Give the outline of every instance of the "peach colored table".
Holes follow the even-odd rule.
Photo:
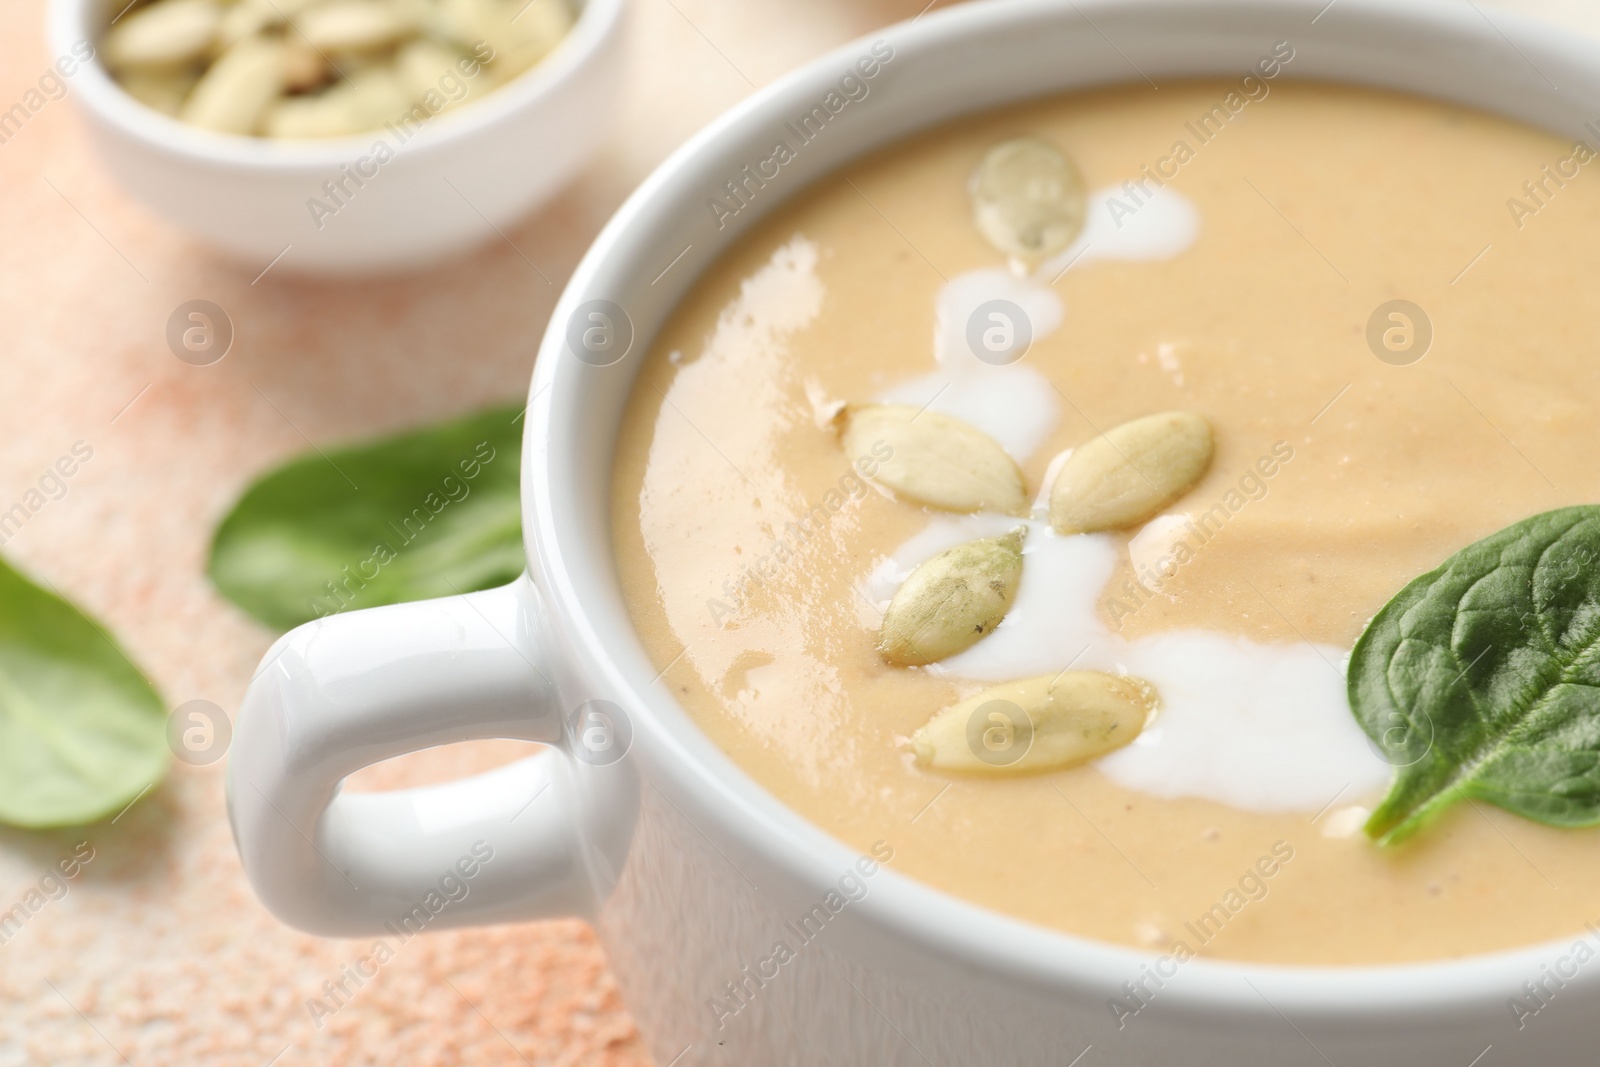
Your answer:
[[[698,127],[752,90],[825,49],[921,9],[927,0],[635,0],[626,102],[602,157],[567,193],[535,217],[466,258],[408,277],[332,284],[222,263],[127,199],[95,165],[70,98],[48,104],[0,149],[0,512],[16,501],[79,439],[93,447],[93,458],[2,547],[6,557],[55,584],[111,627],[172,704],[205,697],[232,711],[271,636],[218,597],[201,574],[210,528],[255,473],[305,446],[430,420],[524,393],[537,340],[560,286],[603,221],[647,171]],[[48,904],[0,950],[0,1065],[71,1064],[436,1064],[643,1065],[649,1061],[590,930],[578,921],[428,935],[411,942],[319,1027],[306,1005],[371,943],[317,940],[283,928],[256,903],[243,879],[224,816],[221,766],[183,766],[117,821],[72,832],[33,834],[0,829],[0,912],[11,908],[55,861],[88,840],[96,855],[64,898]],[[165,321],[177,304],[196,297],[221,304],[237,330],[233,350],[220,364],[198,369],[175,360],[164,342]],[[0,40],[0,112],[18,100],[47,67],[40,0],[7,0],[7,32]],[[367,788],[440,780],[520,754],[503,745],[440,751],[365,773]],[[1590,29],[1600,19],[1587,0],[1516,3]]]

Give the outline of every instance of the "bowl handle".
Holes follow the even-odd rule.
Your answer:
[[[290,631],[272,647],[252,681],[238,714],[228,774],[228,810],[243,866],[260,899],[282,921],[312,933],[341,936],[389,933],[404,938],[418,930],[586,913],[591,897],[579,858],[575,804],[561,721],[538,623],[538,593],[525,576],[512,585],[482,592],[328,616]],[[370,794],[341,793],[344,777],[370,764],[430,746],[488,737],[539,741],[558,747],[500,769],[439,786]]]

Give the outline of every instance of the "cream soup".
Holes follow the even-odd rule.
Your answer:
[[[781,800],[855,849],[888,842],[896,869],[971,901],[1050,927],[1156,951],[1303,965],[1442,959],[1564,936],[1600,917],[1600,835],[1552,828],[1466,801],[1404,844],[1381,850],[1358,831],[1391,776],[1344,703],[1344,660],[1364,625],[1405,583],[1469,543],[1537,512],[1595,498],[1600,435],[1588,292],[1600,272],[1600,182],[1571,160],[1573,146],[1542,132],[1437,102],[1334,86],[1278,82],[1224,126],[1195,126],[1234,86],[1200,82],[1074,95],[973,118],[896,146],[824,181],[762,223],[698,281],[647,354],[624,421],[613,473],[616,562],[638,631],[676,696],[715,743]],[[1053,459],[1121,422],[1172,409],[1201,413],[1214,429],[1215,455],[1200,482],[1153,520],[1125,531],[1062,537],[1030,519],[1023,584],[1007,620],[968,650],[931,667],[889,666],[876,649],[883,609],[910,568],[956,542],[1003,533],[1019,520],[922,508],[861,480],[825,420],[832,400],[927,405],[984,429],[1018,462],[1031,500],[1048,486]],[[936,713],[995,683],[1071,667],[1130,672],[1153,681],[1163,705],[1135,743],[1073,769],[1019,776],[944,775],[916,763],[908,739]],[[1088,188],[1087,225],[1074,243],[1031,271],[1009,262],[974,225],[967,181],[991,145],[1027,134],[1056,144],[1074,159]],[[969,334],[998,323],[983,310],[996,299],[1022,311],[1032,342],[1014,364],[977,363]]]

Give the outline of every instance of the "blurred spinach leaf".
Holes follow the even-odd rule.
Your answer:
[[[160,695],[100,626],[70,602],[42,588],[0,560],[0,821],[31,829],[84,824],[118,812],[164,776],[170,756],[166,740],[167,711]]]
[[[519,479],[522,405],[495,408],[453,421],[334,449],[312,451],[266,474],[252,484],[215,531],[207,573],[228,599],[268,626],[283,629],[335,612],[478,590],[512,581],[525,567],[520,525]]]

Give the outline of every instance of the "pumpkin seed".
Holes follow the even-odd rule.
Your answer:
[[[893,597],[882,622],[879,652],[888,663],[901,666],[928,664],[952,656],[972,646],[999,625],[1011,607],[1020,583],[1023,565],[1022,546],[1027,527],[1019,527],[1000,537],[981,539],[958,545],[923,562],[913,570]]]
[[[350,75],[347,82],[337,88],[349,97],[349,104],[364,129],[379,129],[384,123],[395,121],[411,112],[416,103],[390,65],[385,63],[365,68]]]
[[[977,227],[998,250],[1031,261],[1042,260],[1069,246],[1082,230],[1087,207],[1084,180],[1073,161],[1051,142],[1035,137],[1022,137],[997,144],[984,155],[968,183]]]
[[[182,70],[175,72],[158,68],[131,70],[121,77],[121,85],[129,94],[147,106],[170,116],[178,116],[186,98],[196,83],[198,75],[194,71]]]
[[[381,0],[329,0],[308,9],[295,19],[295,26],[315,48],[332,51],[367,51],[390,45],[413,29],[413,23],[394,6]]]
[[[991,510],[1020,515],[1026,506],[1022,475],[1015,462],[992,438],[965,422],[945,414],[904,405],[850,405],[841,412],[843,448],[858,470],[875,470],[874,480],[895,492],[932,507],[959,512]]]
[[[210,0],[158,0],[152,4],[130,14],[107,32],[101,50],[108,66],[115,70],[149,67],[176,67],[202,59],[210,53],[223,17],[222,9]]]
[[[1213,435],[1208,421],[1193,412],[1173,411],[1140,418],[1120,425],[1077,448],[1061,466],[1050,489],[1050,517],[1053,528],[1064,535],[1129,527],[1147,520],[1188,491],[1202,477],[1213,455]]]
[[[1158,701],[1152,685],[1140,679],[1092,671],[1070,671],[997,685],[943,710],[910,738],[916,762],[936,770],[997,774],[1018,774],[1057,770],[1080,764],[1127,744],[1140,734]]]
[[[191,124],[222,132],[244,134],[253,133],[282,88],[285,46],[280,41],[263,38],[249,38],[233,46],[203,75],[185,103],[179,117]]]
[[[564,0],[531,0],[521,12],[510,19],[501,28],[486,35],[488,41],[497,51],[490,71],[501,85],[538,63],[556,47],[571,29],[573,14]]]
[[[404,45],[396,57],[395,68],[402,84],[413,98],[420,101],[431,92],[444,101],[441,110],[464,103],[468,96],[464,95],[455,100],[449,99],[441,89],[441,81],[446,74],[455,73],[462,57],[459,52],[430,40],[420,39]]]
[[[339,86],[321,93],[283,98],[274,104],[263,122],[263,131],[266,136],[274,138],[307,139],[343,136],[360,132],[365,128],[352,104],[349,93],[338,91],[347,87]]]

